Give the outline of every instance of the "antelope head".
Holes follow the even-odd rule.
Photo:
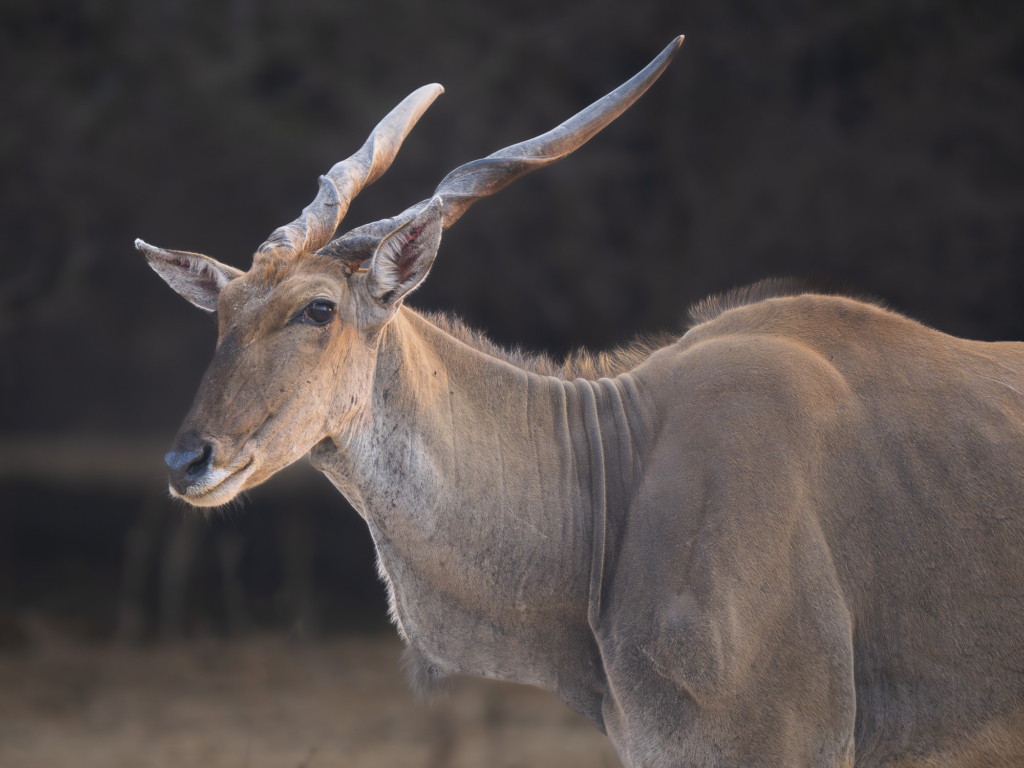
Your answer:
[[[197,506],[220,506],[304,455],[319,442],[358,428],[369,406],[379,339],[407,296],[428,275],[443,234],[476,200],[500,190],[525,173],[556,161],[578,148],[639,98],[668,65],[683,40],[680,36],[634,78],[553,130],[457,168],[440,183],[432,197],[391,218],[367,224],[332,239],[353,197],[388,169],[407,133],[443,89],[434,83],[414,91],[379,123],[358,152],[320,177],[318,195],[294,222],[278,229],[256,251],[248,273],[199,254],[161,249],[135,241],[151,267],[176,291],[201,309],[218,313],[218,343],[192,407],[166,456],[171,494]]]

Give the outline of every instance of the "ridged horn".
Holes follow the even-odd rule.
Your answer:
[[[431,198],[415,205],[395,217],[358,227],[320,249],[317,254],[342,259],[351,270],[371,256],[383,237],[414,218],[433,198],[440,197],[442,202],[443,225],[446,230],[476,201],[499,191],[527,173],[560,160],[581,146],[633,104],[665,70],[682,43],[683,35],[675,39],[642,71],[615,90],[547,133],[496,152],[485,158],[462,165],[447,175],[438,186]]]
[[[388,169],[407,135],[428,107],[445,90],[438,84],[432,84],[417,89],[394,108],[375,128],[361,148],[351,157],[334,165],[326,175],[319,177],[319,191],[313,202],[304,209],[300,217],[291,223],[275,230],[259,248],[257,253],[316,251],[331,239],[354,198],[360,191],[378,178]]]

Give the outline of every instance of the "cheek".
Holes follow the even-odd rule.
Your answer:
[[[323,367],[325,401],[331,411],[329,415],[335,419],[349,420],[353,411],[362,410],[368,400],[372,382],[375,361],[370,351],[353,330],[337,341],[332,350],[332,365]]]
[[[268,346],[260,357],[260,367],[268,373],[263,391],[264,403],[272,414],[272,419],[264,428],[263,435],[269,449],[274,453],[295,444],[321,440],[326,434],[337,434],[356,419],[368,399],[373,373],[373,357],[354,329],[347,327],[338,331],[281,339],[280,343]]]
[[[368,350],[354,329],[347,325],[342,331],[334,336],[325,350],[324,361],[322,372],[328,374],[333,381],[340,383],[355,373],[361,372],[368,368]]]
[[[290,397],[301,394],[313,386],[317,386],[325,371],[331,369],[335,356],[331,336],[326,332],[303,333],[301,328],[289,333],[283,334],[272,343],[265,346],[260,355],[260,366],[266,373],[266,379],[273,391],[268,393],[268,400],[272,402],[282,397]]]

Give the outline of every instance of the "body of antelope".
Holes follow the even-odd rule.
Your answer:
[[[387,168],[406,133],[441,89],[427,85],[396,107],[357,154],[330,170],[314,203],[261,246],[248,273],[195,254],[138,244],[153,268],[190,301],[219,315],[218,349],[167,460],[173,494],[197,506],[218,506],[307,453],[365,519],[373,535],[396,620],[423,683],[455,671],[535,684],[553,691],[607,732],[627,766],[964,766],[1024,764],[1024,344],[974,342],[953,338],[867,302],[766,287],[701,305],[687,334],[626,352],[554,362],[505,352],[454,320],[414,312],[404,299],[428,274],[444,231],[477,199],[572,151],[630,105],[667,66],[681,38],[632,80],[551,132],[455,170],[424,203],[331,240],[351,198]]]

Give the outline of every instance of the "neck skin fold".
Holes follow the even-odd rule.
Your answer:
[[[382,332],[369,412],[363,425],[349,437],[322,441],[310,455],[315,466],[324,472],[367,521],[376,544],[398,628],[422,659],[441,673],[464,673],[539,685],[600,724],[605,675],[592,628],[599,617],[608,547],[614,544],[616,523],[634,489],[642,458],[636,449],[651,429],[638,381],[628,373],[613,379],[567,381],[527,372],[461,343],[404,307]]]

